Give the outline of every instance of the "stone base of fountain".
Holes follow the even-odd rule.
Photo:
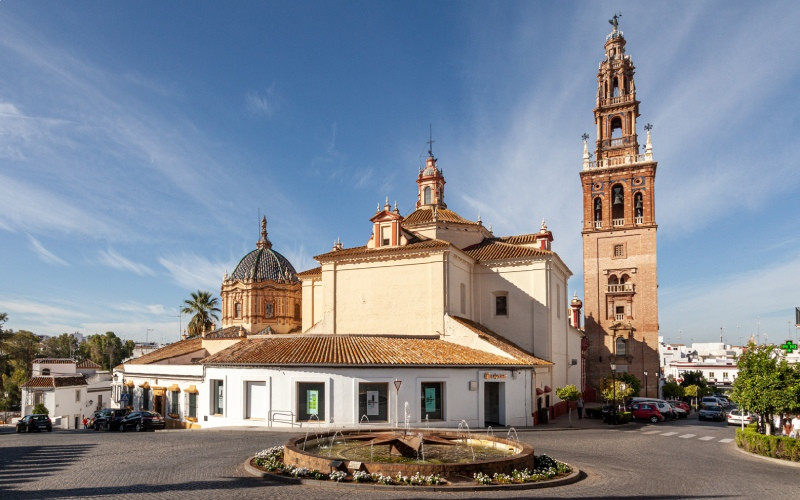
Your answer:
[[[407,477],[418,472],[423,475],[437,474],[450,480],[467,479],[472,480],[474,474],[479,472],[489,475],[496,473],[511,474],[512,470],[534,469],[534,449],[530,445],[494,436],[474,433],[469,439],[463,431],[432,431],[420,429],[410,429],[401,431],[385,430],[365,433],[361,431],[341,432],[322,434],[315,436],[314,443],[319,444],[331,439],[334,435],[341,435],[343,440],[354,442],[353,447],[382,447],[391,449],[390,454],[408,457],[424,454],[424,446],[433,444],[455,446],[477,445],[503,447],[509,452],[505,456],[481,460],[471,460],[452,463],[389,463],[376,461],[352,460],[336,455],[325,456],[324,450],[315,449],[310,451],[306,437],[300,436],[291,439],[285,444],[283,460],[285,464],[328,473],[336,468],[353,472],[357,470],[394,476],[399,473]]]

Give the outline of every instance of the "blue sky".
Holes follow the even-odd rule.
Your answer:
[[[115,332],[123,338],[175,341],[180,333],[178,307],[195,289],[219,292],[222,278],[258,241],[259,213],[267,215],[270,241],[301,271],[316,266],[313,256],[328,251],[338,237],[346,247],[365,244],[371,230],[369,218],[388,195],[404,215],[414,209],[416,175],[426,156],[429,125],[433,125],[434,151],[445,174],[447,205],[467,218],[481,218],[499,236],[537,231],[543,217],[554,234],[554,247],[574,273],[569,289],[582,295],[581,202],[581,133],[593,134],[597,66],[613,12],[622,11],[620,26],[635,64],[640,134],[645,123],[653,123],[659,256],[659,302],[661,333],[668,341],[715,341],[722,332],[734,344],[759,331],[771,341],[795,338],[794,307],[800,305],[800,208],[797,152],[800,135],[800,5],[796,2],[461,2],[401,2],[33,1],[5,0],[0,3],[0,295],[0,311],[9,313],[7,327],[45,334]]]

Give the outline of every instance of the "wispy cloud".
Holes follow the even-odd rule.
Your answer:
[[[155,274],[150,268],[143,264],[134,262],[118,253],[112,249],[102,250],[99,253],[99,263],[112,268],[125,271],[129,271],[141,276],[147,275],[151,276]]]
[[[275,113],[278,105],[278,98],[275,89],[275,85],[274,84],[260,92],[250,91],[245,96],[245,101],[246,109],[251,113],[256,115],[271,116]]]
[[[163,257],[158,258],[159,263],[166,268],[174,282],[183,287],[191,290],[202,289],[213,291],[218,290],[226,269],[231,273],[230,263],[212,262],[204,257],[195,254],[183,253],[182,254]]]
[[[4,312],[8,312],[11,319],[16,314],[49,319],[54,317],[61,318],[72,318],[77,319],[91,317],[81,310],[76,308],[63,306],[53,305],[49,303],[39,301],[23,300],[6,297],[3,297],[0,301],[3,305]]]
[[[36,239],[33,236],[29,235],[28,236],[31,247],[40,259],[45,262],[50,264],[54,264],[63,266],[67,266],[68,263],[48,250]]]

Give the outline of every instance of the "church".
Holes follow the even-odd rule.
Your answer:
[[[631,57],[625,54],[625,40],[615,24],[605,43],[606,58],[599,65],[596,116],[598,140],[593,161],[584,135],[583,187],[586,336],[580,328],[582,301],[568,297],[567,283],[572,273],[553,248],[555,239],[544,220],[522,235],[497,236],[479,220],[469,220],[446,206],[445,177],[431,148],[414,176],[410,171],[407,194],[416,193],[411,210],[402,214],[397,203],[378,204],[376,211],[345,222],[370,228],[368,240],[348,247],[337,241],[331,250],[314,257],[319,266],[299,273],[270,243],[263,218],[256,249],[245,256],[232,274],[224,277],[221,289],[223,315],[221,328],[172,344],[115,368],[113,398],[119,405],[152,409],[166,415],[169,427],[270,426],[457,426],[464,421],[472,427],[541,425],[566,410],[554,390],[572,383],[590,397],[599,380],[614,370],[641,374],[650,367],[657,374],[657,353],[651,361],[650,344],[657,331],[654,189],[655,172],[649,126],[645,154],[640,154],[636,131],[638,112]]]

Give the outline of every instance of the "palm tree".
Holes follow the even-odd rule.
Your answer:
[[[217,313],[221,312],[218,299],[212,296],[211,292],[199,290],[190,294],[191,298],[184,301],[184,306],[181,312],[184,314],[194,314],[187,327],[187,333],[191,336],[196,336],[210,329],[213,325],[212,319],[220,320]]]

